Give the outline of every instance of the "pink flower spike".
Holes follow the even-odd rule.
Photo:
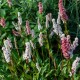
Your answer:
[[[26,24],[27,33],[28,35],[31,34],[30,26],[29,25],[29,21],[27,19]]]
[[[12,33],[16,36],[20,36],[20,33],[16,31],[13,29],[12,28]]]
[[[71,45],[70,42],[70,37],[69,34],[66,38],[64,35],[61,39],[61,47],[64,58],[69,59],[70,58],[70,54],[69,53]]]
[[[67,17],[66,11],[63,5],[63,0],[59,0],[58,6],[59,8],[59,13],[62,21],[65,22],[68,20],[68,15]]]
[[[0,20],[0,25],[4,28],[6,25],[5,20],[6,19],[2,18]]]
[[[39,9],[39,13],[42,14],[43,10],[43,6],[41,2],[40,1],[38,5]]]

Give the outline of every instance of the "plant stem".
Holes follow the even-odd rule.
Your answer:
[[[56,70],[56,64],[54,59],[52,55],[53,54],[50,50],[50,48],[49,44],[48,39],[46,39],[48,52],[49,54],[49,56],[53,63]]]
[[[65,21],[64,25],[65,29],[65,34],[68,35],[67,23]]]
[[[16,38],[14,36],[14,41],[15,47],[17,51],[19,57],[19,51],[18,50]]]

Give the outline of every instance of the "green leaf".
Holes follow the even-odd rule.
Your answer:
[[[6,33],[2,34],[2,36],[0,38],[1,39],[3,39],[6,35]]]
[[[35,63],[33,62],[31,62],[31,67],[34,68],[35,68]]]
[[[52,70],[48,73],[47,73],[45,77],[47,77],[52,74],[53,70]]]
[[[6,13],[4,9],[0,9],[0,16],[3,17],[7,14]]]

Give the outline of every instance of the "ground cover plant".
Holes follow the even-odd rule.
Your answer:
[[[80,43],[79,45],[80,39],[80,32],[79,34],[80,28],[80,10],[79,12],[80,6],[80,1],[78,0],[0,0],[0,56],[0,80],[49,80],[80,80]]]

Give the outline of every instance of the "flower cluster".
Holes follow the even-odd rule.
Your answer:
[[[49,21],[52,21],[52,14],[50,13],[49,12],[46,16],[46,28],[50,27],[49,26]]]
[[[35,32],[33,28],[31,31],[31,34],[32,38],[35,38]]]
[[[57,23],[54,18],[52,19],[53,27],[53,32],[52,30],[50,36],[54,36],[53,35],[55,32],[58,36],[59,34],[60,39],[62,34],[63,34],[62,29],[60,25],[60,20],[61,22],[60,17],[60,15],[58,11],[58,14]]]
[[[22,20],[21,14],[22,13],[18,12],[18,23],[16,23],[12,22],[12,23],[14,26],[16,30],[13,29],[12,32],[15,36],[19,36],[21,34],[21,30]]]
[[[43,46],[43,36],[42,32],[40,32],[38,41],[39,41],[40,46]]]
[[[31,51],[30,42],[26,42],[25,45],[26,43],[26,48],[24,53],[23,54],[23,59],[29,62],[31,61],[31,57],[32,53]]]
[[[61,47],[63,55],[66,59],[69,59],[70,58],[70,54],[69,53],[71,44],[70,43],[70,38],[69,34],[66,38],[64,34],[63,33],[61,40]]]
[[[68,20],[68,15],[67,17],[66,11],[63,5],[63,0],[59,0],[59,3],[58,4],[60,16],[62,21],[65,22]]]
[[[22,24],[22,19],[21,14],[22,13],[18,12],[18,26],[21,26]]]
[[[2,48],[6,62],[9,63],[10,62],[10,58],[12,45],[11,41],[8,37],[7,40],[4,40],[4,46]]]
[[[72,50],[76,50],[75,49],[78,45],[78,38],[76,36],[75,41],[74,39],[72,46],[71,44]]]
[[[72,58],[73,56],[73,52],[78,45],[78,38],[74,38],[76,39],[74,40],[72,45],[71,43],[70,38],[70,35],[67,35],[67,37],[65,37],[64,33],[61,38],[61,47],[63,55],[66,59]]]
[[[75,75],[77,67],[78,67],[80,60],[79,56],[78,58],[77,56],[75,61],[74,59],[74,62],[73,62],[70,74],[70,76]]]
[[[57,19],[58,23],[56,23],[55,19],[52,19],[53,27],[54,30],[53,31],[58,35],[61,37],[62,33],[63,35],[62,29],[59,23],[60,23]]]
[[[28,36],[30,33],[31,35],[31,30],[29,25],[29,21],[27,19],[26,24],[26,28]]]
[[[43,6],[41,2],[40,1],[38,5],[39,9],[39,13],[42,14],[43,10]]]
[[[37,22],[35,19],[36,23],[37,24],[33,23],[36,25],[31,25],[30,27],[30,22],[32,18],[30,20],[22,21],[21,13],[19,12],[17,14],[17,19],[18,21],[16,23],[12,22],[12,24],[13,24],[15,29],[11,28],[10,29],[12,29],[12,33],[16,36],[10,36],[13,35],[8,33],[7,35],[13,39],[14,39],[14,49],[12,50],[14,54],[11,57],[11,53],[12,45],[11,41],[8,37],[5,41],[4,39],[2,50],[5,58],[5,60],[8,64],[9,62],[8,67],[8,71],[12,73],[14,76],[19,74],[21,76],[16,76],[16,78],[20,80],[26,78],[24,77],[26,76],[30,77],[26,79],[31,79],[40,80],[50,78],[50,80],[54,79],[53,78],[53,75],[51,78],[50,74],[53,74],[55,77],[56,80],[58,76],[59,78],[60,76],[61,80],[64,78],[62,77],[66,78],[68,80],[70,77],[69,78],[65,76],[66,72],[65,72],[66,70],[68,74],[69,72],[71,77],[72,76],[75,74],[76,74],[77,67],[79,64],[80,59],[78,56],[76,59],[73,63],[71,68],[71,64],[70,64],[72,60],[73,55],[73,51],[75,50],[78,45],[78,38],[76,37],[72,43],[71,40],[70,35],[64,34],[64,32],[62,30],[61,23],[61,19],[65,24],[65,33],[67,30],[66,22],[68,19],[68,15],[67,17],[65,9],[63,5],[63,0],[59,0],[59,5],[58,3],[59,9],[58,16],[57,20],[53,18],[51,13],[48,13],[45,17],[46,19],[43,18],[44,14],[42,14],[43,12],[43,6],[41,2],[40,1],[38,5],[39,9],[39,15],[35,18],[39,20]],[[7,34],[4,34],[10,30],[8,29],[10,28],[3,28],[2,30],[3,32],[0,31],[1,38],[2,40],[5,36]],[[2,18],[0,20],[0,25],[4,27],[6,26],[5,20],[6,19]],[[53,66],[56,70],[56,73],[58,73],[57,71],[61,72],[62,75],[63,73],[63,77],[61,75],[57,76],[55,76],[54,71]],[[11,8],[12,4],[11,0],[7,0],[8,3]],[[65,60],[62,58],[60,59],[56,57],[63,57],[67,60]],[[63,56],[59,55],[58,56],[58,53],[62,53]],[[24,28],[24,23],[22,22],[25,22],[25,26]],[[23,50],[23,46],[25,46],[24,49],[24,51]],[[16,21],[12,18],[11,20],[12,20]],[[20,11],[23,11],[22,8]],[[23,74],[22,71],[22,70],[24,70]],[[22,4],[23,0],[22,2],[19,2]],[[11,24],[9,21],[10,25],[12,25]],[[1,42],[0,42],[1,44],[3,43]],[[29,63],[29,64],[25,64],[27,63]],[[49,69],[46,68],[50,67],[49,68]],[[13,7],[12,10],[14,9]],[[22,53],[23,51],[23,54],[20,53]],[[12,63],[13,65],[10,64]],[[37,25],[37,29],[36,27]],[[52,29],[52,33],[51,31]],[[4,31],[5,33],[3,33]],[[18,52],[18,56],[17,54]],[[56,52],[57,54],[55,54]],[[23,61],[22,59],[23,57]],[[69,62],[69,66],[68,64]],[[33,73],[34,71],[34,75]],[[37,73],[38,71],[38,75]],[[8,21],[8,18],[7,19]],[[46,21],[43,21],[44,20]],[[18,36],[20,37],[17,37]],[[25,42],[26,41],[28,42]],[[21,43],[23,44],[20,44]],[[59,61],[60,60],[62,61]],[[26,63],[25,62],[26,60]],[[57,70],[58,69],[60,70]],[[70,71],[71,70],[71,73]]]
[[[40,25],[39,17],[38,20],[38,30],[40,31],[42,28],[41,23]]]
[[[0,25],[3,27],[7,26],[6,25],[5,19],[3,18],[1,18],[0,21]]]
[[[34,42],[33,44],[32,40],[30,40],[31,47],[34,49],[35,49]]]
[[[13,29],[12,28],[12,33],[16,36],[20,36],[20,33]]]

